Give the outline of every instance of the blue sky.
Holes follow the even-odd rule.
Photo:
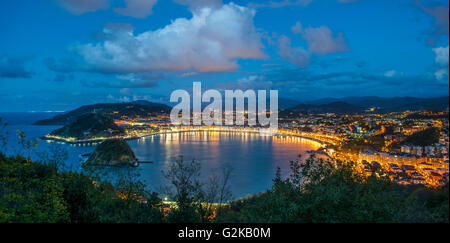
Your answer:
[[[0,111],[24,111],[67,110],[86,104],[101,102],[117,102],[144,99],[160,102],[168,102],[172,90],[192,88],[192,81],[201,81],[204,89],[278,89],[281,97],[303,101],[329,97],[364,96],[405,96],[432,97],[448,95],[449,77],[449,52],[448,1],[386,0],[258,0],[251,1],[189,0],[18,0],[0,2],[0,26],[2,30],[0,41]]]

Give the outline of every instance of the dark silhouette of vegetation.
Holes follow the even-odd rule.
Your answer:
[[[112,136],[116,136],[125,135],[125,130],[114,123],[114,120],[108,117],[97,114],[91,113],[77,117],[74,121],[67,125],[52,132],[51,131],[51,135],[57,136],[65,138],[74,138],[78,140],[89,139],[94,139],[100,137],[107,138]]]
[[[432,127],[425,129],[425,130],[414,133],[406,138],[402,143],[403,144],[413,145],[418,146],[424,146],[433,145],[438,142],[440,137],[440,133],[438,129],[433,127]]]
[[[430,127],[426,129],[421,131],[416,132],[409,136],[404,140],[399,142],[395,142],[391,144],[390,148],[393,149],[398,149],[402,146],[404,145],[423,146],[433,145],[439,142],[440,134],[439,130],[434,127]]]
[[[118,139],[112,140],[107,140],[98,145],[87,161],[82,165],[85,166],[95,165],[118,166],[131,166],[135,165],[137,159],[134,153],[128,144],[124,140]]]
[[[156,116],[162,114],[170,114],[171,108],[167,105],[149,102],[149,101],[142,100],[140,101],[136,101],[125,103],[105,103],[89,105],[83,106],[69,112],[57,115],[52,118],[38,121],[33,124],[38,125],[67,125],[71,123],[77,119],[77,117],[95,112],[96,113],[114,119],[120,119],[123,115],[130,118],[149,117]]]
[[[229,182],[232,170],[229,166],[220,167],[220,174],[216,171],[212,172],[206,183],[199,180],[201,168],[201,164],[193,159],[191,162],[185,162],[183,157],[179,157],[175,162],[170,165],[167,171],[163,172],[165,176],[168,180],[171,186],[168,190],[170,196],[176,203],[176,207],[168,214],[167,218],[168,222],[185,222],[194,223],[201,222],[203,223],[220,221],[222,214],[221,209],[224,203],[228,202],[232,197],[231,190],[229,186]]]
[[[2,119],[0,116],[0,152],[4,152],[6,153],[5,149],[7,148],[9,132],[7,129],[8,123],[4,123],[3,124]]]
[[[379,151],[385,146],[385,139],[383,134],[379,135],[373,136],[366,138],[357,138],[349,140],[345,142],[340,146],[340,150],[344,151],[355,152],[359,152],[368,149]]]

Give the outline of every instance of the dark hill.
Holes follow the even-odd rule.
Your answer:
[[[115,124],[113,119],[97,114],[92,113],[79,116],[74,121],[67,125],[63,127],[52,132],[50,135],[57,136],[65,138],[75,138],[76,140],[93,139],[101,137],[102,138],[107,138],[112,136],[125,135],[124,129],[120,127]]]
[[[160,114],[166,114],[170,113],[171,108],[166,105],[144,101],[137,101],[129,103],[106,103],[89,105],[83,106],[67,113],[61,114],[49,119],[43,120],[38,121],[33,124],[38,125],[65,125],[70,123],[74,121],[79,116],[95,112],[95,113],[115,119],[125,116],[132,118],[145,117],[154,116]]]
[[[366,109],[369,108],[378,107],[380,110],[380,112],[396,112],[409,110],[413,111],[424,110],[432,110],[443,111],[449,107],[449,97],[424,98],[408,97],[399,97],[387,98],[372,96],[368,96],[366,97],[356,97],[334,98],[328,98],[307,102],[308,104],[315,105],[324,105],[329,104],[335,102],[344,102],[353,105],[361,107]]]
[[[88,159],[83,165],[84,166],[98,165],[105,166],[136,166],[137,162],[136,156],[128,144],[123,140],[106,140],[97,146],[95,150]]]
[[[289,111],[294,112],[306,114],[330,113],[345,114],[349,114],[358,113],[363,111],[363,108],[343,102],[332,102],[334,103],[319,105],[305,104],[301,104],[296,106]]]

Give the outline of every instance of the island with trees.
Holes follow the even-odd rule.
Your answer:
[[[121,139],[113,139],[111,140],[106,140],[97,146],[93,153],[89,157],[87,161],[82,166],[138,166],[138,161],[134,153],[130,147],[127,142]]]
[[[99,114],[93,113],[89,113],[78,117],[72,122],[52,132],[48,135],[44,137],[44,139],[53,140],[71,141],[73,142],[85,140],[102,140],[110,138],[123,136],[126,135],[125,129],[115,124],[113,119]]]

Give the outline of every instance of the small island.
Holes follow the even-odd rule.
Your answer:
[[[95,150],[90,156],[83,166],[131,166],[135,167],[138,166],[138,161],[134,153],[128,144],[128,143],[121,139],[116,139],[112,140],[107,140],[98,145]]]
[[[74,121],[67,125],[50,133],[50,134],[44,137],[44,139],[51,140],[58,140],[68,142],[73,142],[87,140],[103,140],[116,137],[121,137],[126,135],[125,129],[115,124],[113,119],[99,114],[93,113],[78,116]]]

